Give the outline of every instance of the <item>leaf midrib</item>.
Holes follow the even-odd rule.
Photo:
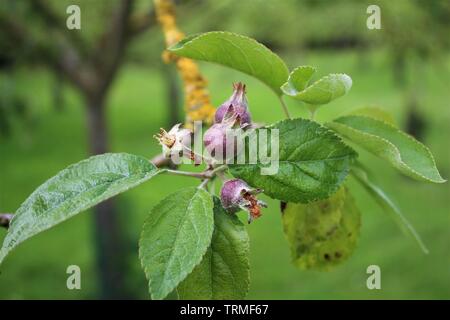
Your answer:
[[[107,181],[100,184],[98,184],[79,193],[74,196],[64,200],[54,207],[49,210],[41,211],[40,214],[46,213],[49,214],[56,212],[65,204],[70,201],[74,199],[82,196],[87,193],[96,189],[100,189],[104,186],[108,184],[111,186],[113,183],[122,181],[135,176],[128,176],[122,175],[122,178],[115,180],[111,183],[111,181]],[[57,219],[55,224],[50,225],[52,226],[47,226],[47,224],[38,224],[39,228],[39,232],[47,230],[50,228],[63,222],[66,219]],[[71,217],[77,213],[86,210],[91,206],[84,204],[80,209],[69,215],[66,217]],[[35,232],[31,232],[27,237],[23,238],[19,241],[15,242],[13,248],[16,244],[20,243],[38,233]],[[110,188],[108,187],[99,195],[94,198],[94,200],[102,197]],[[21,211],[18,215],[13,215],[19,217],[23,215],[28,212],[29,212],[30,208],[28,207],[25,211]],[[12,220],[11,225],[11,229],[20,227],[24,224],[16,226],[12,224],[14,220]],[[147,174],[146,175],[141,178],[145,178]],[[10,248],[12,247],[8,246]]]

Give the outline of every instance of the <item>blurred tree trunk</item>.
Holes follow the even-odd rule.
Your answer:
[[[168,110],[168,123],[167,127],[169,128],[175,124],[180,122],[179,111],[180,101],[180,97],[179,93],[180,91],[178,87],[176,70],[171,66],[163,66],[163,72],[166,84],[166,91]]]
[[[53,100],[54,108],[57,112],[61,112],[65,109],[64,88],[64,75],[60,70],[59,72],[55,72],[54,76],[53,95]]]
[[[98,205],[93,209],[94,213],[95,237],[97,259],[96,260],[98,273],[100,278],[101,299],[122,299],[131,298],[125,287],[125,281],[124,277],[126,264],[126,253],[123,246],[124,240],[113,198]],[[101,95],[93,95],[95,96],[87,99],[87,106],[89,141],[90,153],[94,155],[98,154],[102,154],[108,151],[108,139],[106,120],[105,98]]]
[[[423,117],[419,110],[419,102],[417,97],[415,93],[410,93],[406,102],[407,110],[405,122],[405,131],[417,139],[422,141],[424,134],[426,127],[426,122]]]
[[[31,57],[30,61],[42,63],[54,72],[57,79],[62,75],[67,82],[74,86],[85,98],[87,116],[88,142],[91,154],[101,154],[108,151],[108,145],[106,119],[106,100],[109,89],[123,63],[125,51],[132,39],[153,25],[155,21],[153,9],[149,8],[146,12],[133,12],[134,0],[118,0],[104,29],[91,47],[82,36],[81,32],[66,30],[66,15],[55,10],[51,2],[44,0],[29,0],[29,13],[40,18],[45,32],[51,36],[44,40],[35,40],[26,13],[15,10],[15,0],[9,0],[7,6],[12,10],[0,10],[0,29],[11,48],[24,48]],[[94,218],[97,255],[97,263],[100,280],[101,297],[106,299],[131,298],[125,287],[126,263],[126,255],[123,239],[124,235],[113,201],[107,201],[94,208]],[[59,99],[57,95],[61,89],[55,84],[55,100]],[[57,108],[61,103],[55,102]]]
[[[419,102],[418,95],[421,89],[417,79],[422,79],[417,75],[421,75],[421,66],[414,66],[415,73],[414,74],[415,77],[410,84],[407,78],[407,65],[408,57],[406,51],[398,49],[392,52],[393,62],[392,60],[394,80],[397,86],[402,92],[405,98],[406,115],[405,116],[405,131],[419,140],[423,139],[423,134],[426,128],[426,123],[419,111],[420,107]]]
[[[426,59],[425,59],[419,55],[417,58],[419,60],[413,60],[413,78],[412,82],[410,86],[409,94],[409,98],[407,102],[407,109],[408,111],[406,119],[405,128],[407,132],[419,140],[423,140],[425,132],[427,128],[427,122],[420,110],[422,106],[421,103],[421,97],[424,90],[424,85],[426,85],[426,73],[424,67]]]
[[[105,113],[106,114],[104,99],[103,97],[94,97],[90,98],[87,98],[87,107],[89,138],[89,146],[91,154],[95,155],[105,153],[108,148],[107,134],[106,121]]]

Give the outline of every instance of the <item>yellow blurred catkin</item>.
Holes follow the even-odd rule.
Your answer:
[[[162,56],[164,62],[169,63],[175,63],[183,82],[185,98],[185,127],[193,128],[193,121],[202,121],[211,125],[214,119],[215,110],[210,101],[210,96],[207,87],[207,82],[203,75],[201,74],[197,65],[193,60],[183,57],[179,57],[165,50]],[[167,48],[183,39],[185,35],[179,30],[176,24],[175,11],[175,6],[172,0],[154,0],[157,19],[163,30]]]

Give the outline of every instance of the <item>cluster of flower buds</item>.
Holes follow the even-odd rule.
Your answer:
[[[237,155],[239,151],[233,141],[227,141],[227,130],[232,129],[240,129],[244,130],[252,126],[250,114],[246,97],[245,85],[241,83],[233,84],[234,91],[230,98],[223,103],[217,110],[215,116],[215,122],[205,133],[203,140],[206,149],[212,157],[216,159],[220,154],[221,160],[228,156],[227,151],[233,156]],[[257,199],[256,195],[262,192],[262,190],[251,188],[245,181],[238,179],[233,179],[225,182],[222,187],[221,192],[221,202],[225,210],[231,213],[234,213],[242,209],[248,212],[248,223],[261,216],[261,207],[266,207],[265,203]],[[181,129],[179,123],[167,132],[163,129],[155,137],[163,147],[163,153],[167,157],[174,153],[189,150],[192,135],[192,131],[188,129]],[[193,152],[191,159],[196,160]],[[232,152],[228,151],[233,148]]]
[[[233,128],[240,128],[245,129],[251,126],[251,117],[245,93],[246,86],[241,83],[233,84],[234,91],[230,98],[221,105],[217,110],[215,116],[215,123],[205,134],[204,139],[204,143],[207,148],[212,146],[213,148],[222,145],[224,155],[226,150],[230,145],[234,145],[234,156],[237,152],[236,147],[233,143],[229,143],[226,138],[226,130]],[[248,223],[261,216],[261,207],[267,207],[263,201],[257,199],[255,196],[263,191],[260,189],[253,189],[244,181],[240,179],[233,179],[225,182],[222,187],[221,192],[221,201],[223,208],[232,214],[242,209],[248,212]]]
[[[242,209],[248,212],[248,223],[250,223],[255,219],[261,216],[261,207],[268,207],[263,201],[257,199],[255,196],[263,191],[260,189],[254,189],[249,187],[247,183],[240,179],[233,179],[225,182],[222,187],[221,192],[221,202],[224,209],[231,213],[234,213]]]

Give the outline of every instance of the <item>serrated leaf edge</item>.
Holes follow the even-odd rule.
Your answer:
[[[353,82],[350,76],[344,73],[332,73],[322,77],[308,86],[304,89],[300,91],[299,91],[294,88],[287,82],[280,87],[284,94],[299,100],[303,102],[303,100],[301,96],[308,92],[312,88],[318,85],[322,82],[334,76],[341,76],[346,77],[350,80],[350,84],[349,84],[345,81],[343,81],[345,89],[345,93],[342,95],[346,95],[350,90]],[[296,93],[294,94],[288,93],[290,92],[283,91],[283,88],[287,88],[284,86],[287,85],[292,89],[294,89]],[[323,104],[317,104],[320,105],[326,104],[330,102],[335,99],[333,99]]]
[[[171,46],[167,49],[171,52],[175,53],[183,47],[189,44],[194,41],[209,35],[214,34],[223,34],[231,36],[234,36],[251,41],[275,58],[280,61],[284,69],[286,74],[289,74],[289,70],[286,64],[283,59],[263,44],[254,39],[250,37],[235,33],[227,31],[211,31],[203,33],[196,34],[186,37],[190,39],[184,43],[182,47],[177,48],[177,44],[179,44],[179,42]],[[276,93],[279,97],[283,94],[280,88],[275,88],[270,86],[265,82],[255,77],[257,79],[263,83]],[[222,64],[208,61],[208,62],[217,64],[226,67],[230,68],[237,71],[242,72],[242,71],[232,68]],[[253,77],[253,75],[249,75]]]
[[[313,72],[309,78],[306,82],[308,84],[311,79],[312,79],[312,75],[317,72],[317,68],[313,66],[306,65],[302,65],[295,68],[290,72],[287,81],[279,88],[284,92],[283,86],[284,87],[296,92],[301,92],[297,90],[293,84],[292,85],[291,79],[294,73],[301,69],[309,69],[313,71]],[[306,86],[303,90],[306,89],[307,85]],[[291,94],[286,94],[289,95]]]
[[[388,196],[380,187],[368,179],[366,172],[363,172],[366,177],[361,177],[359,173],[354,170],[352,170],[351,174],[356,181],[361,185],[379,206],[384,211],[386,211],[383,204],[380,203],[373,194],[374,192],[381,199],[384,201],[385,205],[389,207],[394,214],[399,220],[394,221],[404,234],[412,238],[423,252],[424,254],[428,254],[429,250],[416,230],[412,224],[401,211],[400,209]]]
[[[351,131],[359,133],[365,136],[374,138],[382,141],[389,145],[393,150],[389,150],[400,163],[402,168],[405,168],[425,181],[436,183],[444,183],[448,180],[442,178],[437,168],[435,160],[431,152],[428,147],[423,144],[404,132],[393,125],[381,120],[372,117],[361,115],[350,115],[346,116],[340,117],[335,120],[343,118],[352,117],[362,117],[371,119],[375,121],[378,121],[391,128],[395,130],[407,138],[426,152],[432,160],[433,164],[436,169],[441,180],[433,180],[426,177],[412,168],[410,168],[407,164],[403,162],[400,151],[394,144],[387,140],[381,137],[365,132],[355,129],[342,123],[336,122],[333,119],[332,123],[348,128]]]
[[[159,297],[155,297],[151,289],[151,284],[152,280],[147,276],[148,267],[144,266],[142,256],[141,257],[142,248],[141,244],[143,231],[145,227],[149,222],[147,218],[142,227],[142,231],[139,240],[139,259],[143,270],[145,275],[148,282],[148,290],[150,294],[152,299],[156,299],[161,300],[167,297],[172,291],[176,289],[179,283],[181,283],[194,269],[194,268],[200,264],[208,249],[211,243],[212,237],[214,230],[214,219],[213,222],[213,227],[211,230],[209,237],[209,244],[205,248],[204,253],[200,257],[194,264],[190,271],[182,271],[181,273],[182,277],[178,284],[174,286],[165,296]],[[190,187],[196,190],[196,193],[203,189],[198,188],[194,187]],[[191,204],[192,200],[191,198],[189,205]],[[160,203],[158,202],[155,206],[156,206]],[[153,210],[154,206],[153,208],[150,210]],[[213,205],[212,208],[213,211]]]
[[[88,158],[72,164],[61,170],[54,176],[47,180],[31,193],[28,197],[20,206],[16,211],[16,213],[25,205],[27,200],[37,193],[43,188],[54,180],[56,180],[57,176],[70,169],[85,162],[92,160],[94,158],[101,157],[107,155],[129,155],[133,156],[142,157],[142,159],[146,159],[144,157],[122,152],[123,153],[108,153],[97,155],[92,156]],[[61,220],[50,226],[44,228],[37,233],[25,238],[9,250],[5,252],[3,246],[6,236],[4,240],[0,249],[0,265],[2,264],[6,257],[18,247],[18,245],[35,236],[43,232],[53,228],[62,223],[72,218],[77,214],[79,214],[93,207],[93,205],[84,207],[80,210],[76,214],[72,215],[66,219]],[[155,169],[150,175],[146,176],[147,179],[139,184],[130,186],[125,189],[120,193],[126,192],[132,188],[144,183],[149,179],[166,171],[166,169],[159,169],[150,162],[149,162]],[[102,202],[117,196],[120,192],[115,192],[110,197],[96,204],[97,205]],[[17,216],[14,214],[10,222],[11,226],[14,222],[14,218]],[[131,176],[123,176],[123,178],[127,178]],[[52,210],[56,209],[60,206],[53,208]]]
[[[340,136],[334,131],[321,124],[309,119],[301,118],[296,118],[294,119],[284,119],[265,127],[266,128],[270,128],[283,123],[284,122],[288,122],[298,120],[300,120],[319,125],[319,128],[325,131],[331,135],[329,136],[334,138],[345,146],[350,152],[348,156],[351,163],[358,155],[358,153],[344,142],[341,136]],[[274,198],[267,194],[266,195],[273,199],[287,202],[307,204],[316,201],[325,199],[336,192],[344,183],[348,176],[350,172],[351,166],[349,165],[347,169],[343,171],[345,178],[336,186],[331,189],[329,193],[327,193],[326,197],[322,198],[320,197],[316,198],[312,198],[312,199],[306,202],[297,202],[291,200],[287,201]],[[254,186],[248,182],[250,186],[256,187]]]

